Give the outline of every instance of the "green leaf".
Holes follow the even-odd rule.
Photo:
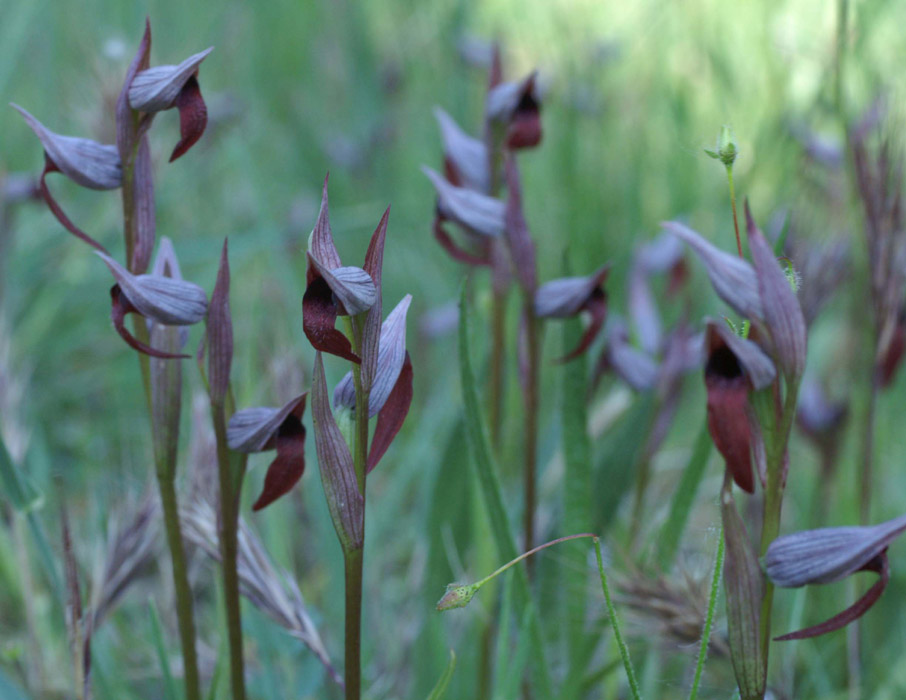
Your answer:
[[[563,533],[570,534],[589,531],[592,527],[592,490],[591,447],[587,429],[587,366],[584,356],[562,366],[561,416],[565,467],[563,491]],[[564,583],[566,623],[563,628],[566,639],[570,663],[564,697],[573,697],[577,691],[590,660],[592,648],[586,628],[587,600],[587,583],[586,579],[587,543],[583,542],[565,543],[563,554],[567,578]],[[563,348],[571,348],[577,345],[582,334],[582,326],[578,318],[563,323]]]
[[[441,700],[446,692],[452,678],[456,664],[456,656],[454,650],[450,649],[450,660],[446,668],[438,680],[437,683],[426,700]]]
[[[666,572],[670,570],[689,517],[695,497],[706,470],[713,444],[710,436],[706,417],[696,439],[693,449],[672,499],[668,516],[661,532],[658,546],[657,559],[662,569]]]
[[[594,481],[595,507],[596,522],[594,524],[598,533],[606,531],[620,504],[623,497],[633,482],[637,464],[643,453],[643,449],[654,416],[655,406],[653,392],[647,392],[636,397],[633,403],[612,429],[604,440],[599,441],[598,454],[602,456]]]
[[[0,482],[3,488],[3,493],[16,510],[22,512],[28,512],[41,503],[42,496],[20,471],[11,458],[1,436],[0,437]]]
[[[706,617],[702,632],[698,658],[692,687],[690,691],[689,700],[696,700],[709,644],[717,599],[719,593],[724,554],[724,540],[722,527],[718,534],[718,543]]]
[[[171,671],[160,619],[155,605],[152,599],[148,602],[152,636],[160,667],[163,686],[163,693],[165,700],[176,700],[180,697]]]
[[[499,555],[505,561],[515,559],[518,555],[515,541],[507,518],[498,477],[498,471],[492,455],[489,439],[482,418],[475,377],[469,353],[472,344],[469,328],[469,307],[468,307],[465,282],[460,295],[459,356],[467,435],[477,476]],[[523,567],[516,567],[513,574],[515,581],[515,602],[520,609],[525,610],[530,617],[529,629],[534,657],[532,666],[536,692],[542,697],[553,697],[552,683],[547,666],[542,633],[535,607],[531,597],[527,576]]]

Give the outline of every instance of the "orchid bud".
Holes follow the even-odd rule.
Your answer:
[[[839,629],[862,616],[880,597],[889,579],[889,566],[886,551],[892,541],[906,530],[906,515],[874,526],[825,528],[800,532],[778,538],[769,546],[764,559],[765,572],[777,586],[789,587],[836,582],[856,572],[865,570],[879,573],[880,579],[852,606],[821,624],[776,638],[776,640],[800,639],[815,636]]]
[[[764,323],[773,344],[778,365],[790,382],[798,382],[805,368],[807,341],[805,320],[795,293],[762,233],[755,225],[747,201],[745,207],[748,234],[764,316]]]
[[[725,482],[721,495],[721,511],[726,547],[724,566],[728,636],[735,675],[741,696],[745,698],[763,698],[766,682],[766,661],[761,641],[760,619],[764,584],[762,574],[743,522],[736,508],[729,483]]]
[[[149,363],[151,395],[152,433],[156,461],[159,470],[167,471],[175,468],[177,455],[182,389],[182,363],[168,361],[154,356]],[[150,330],[150,346],[167,354],[174,355],[180,353],[187,340],[187,328],[152,322]],[[152,275],[182,280],[179,265],[170,239],[165,237],[161,240]]]
[[[607,264],[599,268],[596,272],[584,277],[568,277],[547,282],[536,290],[534,300],[534,311],[538,318],[568,318],[576,315],[582,311],[588,311],[591,316],[591,321],[577,347],[558,360],[564,362],[579,356],[590,346],[602,327],[607,313],[607,298],[603,286],[611,266]]]
[[[337,425],[330,408],[321,352],[317,352],[312,383],[312,415],[316,446],[324,491],[333,523],[344,551],[361,549],[364,539],[364,498],[358,487],[354,464],[351,452]]]
[[[253,408],[240,411],[232,416],[227,427],[227,440],[229,448],[246,454],[276,449],[278,455],[269,466],[265,478],[263,489],[253,506],[253,510],[260,510],[290,491],[303,475],[305,466],[304,449],[306,432],[301,420],[305,407],[307,391],[291,400],[281,408]]]
[[[470,136],[464,132],[450,115],[440,108],[435,108],[434,113],[439,125],[444,146],[445,173],[449,182],[454,185],[483,193],[489,192],[489,163],[486,145],[480,140]]]

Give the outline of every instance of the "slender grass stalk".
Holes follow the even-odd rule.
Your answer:
[[[870,524],[871,509],[874,449],[875,418],[877,402],[879,391],[879,385],[875,368],[874,359],[872,359],[869,378],[865,385],[866,392],[861,452],[861,469],[857,470],[859,482],[858,487],[860,524],[865,525]],[[871,357],[876,357],[877,344],[875,344]]]
[[[690,691],[689,700],[696,700],[706,658],[721,579],[725,545],[722,525],[718,533],[718,543],[706,617],[703,629],[693,683]]]
[[[211,401],[211,414],[215,432],[220,500],[219,544],[221,553],[227,628],[230,657],[230,676],[232,700],[244,700],[246,696],[245,688],[241,612],[238,569],[238,532],[239,496],[246,466],[245,455],[232,459],[227,444],[225,409],[223,402]]]
[[[601,583],[611,624],[626,674],[632,696],[636,700],[641,700],[640,690],[632,664],[628,648],[623,638],[613,602],[611,596],[603,563],[603,558],[599,538],[595,535],[593,539]]]
[[[734,227],[738,251],[739,256],[742,258],[743,254],[741,242],[741,238],[739,229],[737,211],[735,191],[733,176],[733,171],[732,164],[726,166],[727,177],[728,181]]]
[[[523,524],[524,546],[527,550],[534,546],[536,498],[537,444],[539,395],[539,378],[540,334],[539,321],[535,315],[533,299],[526,295],[524,303],[527,343],[527,372],[525,392],[524,429],[523,439],[524,443],[524,503]],[[533,569],[530,564],[528,570],[530,577]]]
[[[345,584],[345,678],[346,700],[359,700],[361,693],[361,631],[363,584],[363,546],[356,549],[344,550]],[[356,397],[356,423],[354,451],[354,466],[358,486],[363,499],[362,539],[364,543],[364,517],[366,500],[366,484],[369,429],[369,393],[363,385],[360,365],[353,363],[353,379]],[[365,317],[363,313],[351,320],[351,341],[354,353],[361,356]]]
[[[506,345],[506,296],[494,290],[492,298],[491,323],[491,351],[488,405],[488,418],[490,429],[491,442],[496,451],[499,447],[502,433],[502,414],[504,393],[504,356]]]

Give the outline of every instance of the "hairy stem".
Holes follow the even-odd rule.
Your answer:
[[[703,629],[698,657],[692,686],[688,700],[696,700],[707,654],[720,584],[725,550],[725,539],[723,535],[723,528],[721,527],[718,533],[718,543],[706,617]]]

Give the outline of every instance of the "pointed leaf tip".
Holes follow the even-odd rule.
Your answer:
[[[228,255],[228,239],[224,238],[221,258],[207,320],[208,375],[210,398],[213,403],[218,404],[223,402],[229,387],[233,348],[233,332],[229,297],[230,285],[230,275]]]

